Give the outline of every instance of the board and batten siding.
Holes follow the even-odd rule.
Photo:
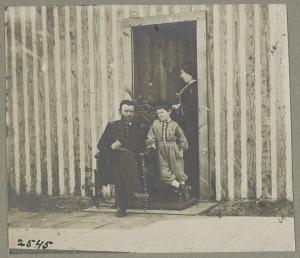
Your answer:
[[[213,5],[107,6],[23,7],[8,7],[5,14],[6,72],[6,82],[7,164],[8,181],[10,191],[20,194],[71,195],[85,196],[84,186],[95,167],[94,155],[96,151],[96,144],[108,121],[118,118],[118,106],[121,99],[130,97],[131,86],[124,68],[132,60],[126,49],[122,24],[124,18],[174,14],[207,11],[207,79],[209,146],[209,199],[216,200],[230,200],[263,198],[276,200],[281,199],[293,200],[292,182],[291,127],[288,48],[287,17],[285,5]]]

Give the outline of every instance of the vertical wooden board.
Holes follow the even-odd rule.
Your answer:
[[[54,49],[55,45],[54,36],[54,24],[53,7],[47,7],[47,30],[48,38],[47,36],[48,43],[47,41],[48,49],[48,63],[49,85],[49,94],[50,116],[50,124],[51,146],[51,152],[52,174],[52,192],[54,196],[59,195],[59,169],[58,146],[57,123],[57,100],[56,96],[55,73]]]
[[[41,7],[36,7],[36,21],[35,19],[36,27],[36,39],[37,57],[36,55],[37,61],[37,74],[38,96],[38,110],[35,112],[38,112],[38,116],[40,131],[39,129],[40,135],[39,137],[40,141],[40,153],[41,175],[41,191],[44,196],[48,193],[47,184],[47,173],[48,175],[47,167],[47,163],[52,161],[47,159],[47,151],[46,128],[46,114],[45,105],[46,101],[45,90],[45,80],[42,69],[43,65],[44,58],[43,47],[43,39],[42,16],[42,12]]]
[[[226,20],[226,6],[220,6],[220,40],[219,44],[220,50],[220,57],[219,61],[220,69],[220,126],[221,124],[220,131],[220,138],[221,144],[220,148],[221,168],[222,192],[222,199],[225,200],[228,198],[228,170],[227,135],[227,101],[226,97],[227,91],[227,65],[226,50],[227,44],[226,37],[227,33]]]
[[[153,47],[150,48],[153,49],[149,51],[153,53],[153,63],[157,64],[153,69],[154,73],[153,74],[153,86],[155,90],[157,93],[156,97],[158,98],[156,99],[165,99],[165,94],[166,96],[165,90],[159,86],[163,83],[164,77],[163,58],[161,51],[163,47],[163,41],[161,37],[153,37]]]
[[[207,95],[208,101],[208,131],[209,151],[208,155],[209,163],[209,167],[210,187],[209,185],[210,199],[215,201],[216,196],[215,187],[216,183],[215,172],[215,124],[214,117],[215,113],[214,102],[214,59],[214,40],[213,36],[214,32],[213,23],[213,6],[209,4],[207,14],[207,62],[208,70],[207,75],[208,91]]]
[[[285,116],[285,90],[284,83],[285,85],[284,76],[285,71],[284,68],[284,52],[283,48],[284,36],[285,31],[281,28],[285,18],[283,12],[285,11],[280,7],[283,5],[277,5],[275,11],[275,18],[277,22],[276,35],[276,42],[279,42],[277,50],[274,53],[276,61],[275,60],[276,68],[276,88],[275,86],[276,94],[276,123],[277,129],[276,127],[277,154],[276,152],[277,160],[277,187],[278,199],[282,200],[286,198],[286,148],[286,139]]]
[[[149,58],[145,58],[144,61],[144,65],[139,65],[141,64],[140,59],[141,61],[141,52],[145,50],[145,56],[148,56],[148,42],[149,38],[147,33],[144,38],[144,42],[140,41],[142,36],[141,33],[136,33],[136,28],[133,28],[132,44],[133,52],[134,56],[132,57],[134,73],[135,74],[134,79],[133,85],[134,87],[133,91],[134,93],[134,98],[138,98],[144,92],[141,92],[145,89],[147,90],[150,88],[146,86],[148,78],[147,78],[148,73],[145,73],[146,75],[144,80],[141,80],[140,77],[147,68],[148,70],[148,62]],[[144,94],[147,95],[149,94]]]
[[[175,5],[174,7],[174,11],[175,15],[176,13],[180,13],[181,11],[181,6],[179,5]]]
[[[66,183],[67,185],[68,193],[72,195],[74,194],[75,186],[75,182],[74,159],[74,135],[73,112],[72,83],[71,79],[72,74],[71,67],[71,37],[70,32],[71,34],[70,27],[70,9],[67,5],[65,8],[65,42],[66,50],[65,48],[66,54],[66,79],[67,101],[68,126],[67,126],[69,141],[68,150],[69,168],[68,166],[69,175],[69,179]]]
[[[227,151],[228,159],[227,157],[228,163],[228,199],[233,201],[234,197],[234,141],[233,118],[233,24],[232,20],[233,18],[232,5],[226,5],[226,20],[227,32],[226,36],[227,46],[226,52],[227,66],[227,97],[226,95],[227,103],[227,122],[226,120],[227,126]]]
[[[107,80],[108,76],[107,75],[107,65],[106,44],[106,22],[105,7],[101,5],[100,10],[100,28],[99,26],[100,34],[100,49],[101,57],[100,55],[101,71],[101,103],[102,101],[101,109],[101,113],[103,117],[103,126],[107,126],[106,125],[109,120],[108,111],[109,107],[108,106],[108,97]],[[125,77],[125,76],[121,77],[124,81]],[[122,68],[125,69],[124,65],[122,65]]]
[[[260,31],[260,7],[257,3],[254,7],[255,32],[255,113],[256,121],[255,119],[256,131],[256,197],[257,199],[261,198],[262,194],[262,187],[261,170],[262,146],[261,123],[261,102],[262,104],[261,95],[261,71],[260,48],[260,42],[261,38]]]
[[[246,118],[247,130],[247,165],[248,199],[256,199],[256,144],[255,121],[255,71],[255,50],[254,11],[254,5],[247,5],[246,8],[247,23],[246,32],[246,88],[247,110]]]
[[[168,48],[165,48],[165,52],[164,55],[167,60],[165,60],[165,65],[166,77],[169,79],[168,84],[173,86],[174,88],[178,83],[178,75],[175,73],[177,70],[176,64],[178,64],[177,60],[176,49],[176,44],[175,40],[169,39],[167,45],[168,43]],[[174,90],[171,89],[173,88],[167,87],[167,93],[168,99],[172,99],[171,103],[177,103],[177,97],[174,93]],[[152,65],[150,64],[149,64],[147,65]]]
[[[120,62],[119,71],[120,76],[119,77],[119,98],[122,99],[124,98],[125,91],[124,84],[124,79],[123,79],[125,67],[124,69],[124,60],[125,56],[124,45],[124,37],[123,24],[123,19],[125,19],[125,10],[126,6],[118,6],[117,17],[119,24],[120,31],[118,36],[119,38],[119,58]],[[146,12],[146,6],[144,6],[144,12]],[[102,125],[105,126],[105,124]]]
[[[13,109],[14,102],[13,95],[13,84],[12,57],[13,53],[12,52],[12,31],[11,8],[14,7],[9,7],[5,13],[5,19],[6,17],[5,24],[5,33],[6,55],[6,84],[7,104],[6,102],[7,108],[6,118],[7,132],[7,147],[6,151],[7,159],[7,166],[6,170],[8,181],[8,192],[9,196],[16,193],[16,183],[15,179],[16,173],[15,169],[14,142],[14,127],[13,120],[14,122]]]
[[[147,87],[149,89],[149,94],[154,94],[152,95],[156,97],[159,96],[159,89],[155,86],[157,86],[156,79],[157,79],[155,74],[156,70],[156,66],[151,65],[157,61],[155,59],[157,58],[155,50],[155,38],[147,35],[148,41],[145,45],[145,48],[146,54],[153,53],[148,60],[146,60],[146,64],[150,72],[150,74],[145,83],[146,83],[147,86],[149,85],[150,86],[151,84],[151,87]],[[147,67],[143,68],[146,69],[146,68]],[[153,101],[153,100],[154,99],[150,100]]]
[[[112,7],[110,6],[105,6],[105,24],[106,24],[105,28],[106,52],[105,50],[106,56],[106,64],[107,78],[106,76],[107,84],[107,94],[108,116],[108,120],[111,121],[115,118],[114,115],[115,111],[114,108],[114,104],[113,83],[113,62],[112,41],[112,21],[111,17],[112,11]]]
[[[150,5],[149,8],[149,16],[154,16],[156,12],[155,5]]]
[[[178,44],[177,56],[178,54],[178,62],[179,66],[186,63],[197,63],[197,60],[196,55],[193,54],[191,50],[193,47],[194,49],[194,42],[189,40],[179,40]],[[184,86],[184,85],[185,84],[181,85]]]
[[[75,6],[70,6],[70,38],[71,60],[71,77],[72,99],[72,113],[73,127],[74,143],[73,147],[74,155],[74,166],[75,180],[75,184],[74,195],[80,195],[81,188],[80,185],[80,151],[81,147],[79,137],[80,139],[79,122],[79,90],[81,87],[78,82],[78,73],[77,64],[78,60],[77,51],[77,42],[78,38],[76,26],[77,15]]]
[[[125,44],[127,47],[126,52],[128,53],[125,53],[126,65],[128,65],[128,67],[126,70],[127,75],[124,76],[128,77],[127,85],[125,91],[126,91],[125,95],[128,96],[131,94],[130,98],[134,97],[135,94],[134,89],[135,76],[139,76],[134,73],[135,70],[133,66],[134,66],[134,58],[138,57],[137,56],[135,52],[135,50],[132,45],[133,37],[133,35],[131,35],[132,28],[127,28],[123,30],[123,34],[125,31]],[[124,16],[126,17],[133,18],[139,16],[139,10],[138,6],[132,5],[130,5],[128,10],[124,9]],[[152,5],[154,6],[150,6],[150,15],[156,15],[156,9],[157,5]]]
[[[241,198],[241,97],[240,84],[239,77],[240,79],[239,70],[239,14],[239,10],[238,5],[234,5],[233,8],[233,50],[234,48],[233,57],[233,96],[234,100],[233,115],[234,119],[233,123],[234,137],[234,198],[237,200]]]
[[[88,30],[88,11],[87,6],[82,6],[82,52],[83,82],[83,98],[84,126],[85,160],[85,172],[92,172],[92,153],[91,148],[92,144],[91,140],[91,123],[90,118],[91,120],[90,111],[90,88],[89,81],[90,83],[89,60],[89,53]]]
[[[125,98],[130,99],[133,97],[133,92],[134,88],[133,87],[134,82],[133,80],[134,76],[133,61],[134,63],[133,57],[135,54],[133,50],[132,43],[132,31],[131,27],[123,27],[122,44],[124,56],[123,62],[125,67],[122,71],[122,76],[124,83],[124,94]],[[124,9],[124,18],[135,17],[133,16],[132,15],[132,6],[126,6]],[[155,6],[151,5],[149,8],[150,16],[155,14]]]
[[[145,6],[143,5],[139,5],[138,8],[139,6],[138,11],[138,16],[141,17],[145,17],[146,15],[145,10]]]
[[[260,27],[261,33],[261,39],[260,43],[261,55],[260,53],[261,61],[261,90],[262,102],[261,106],[262,138],[262,198],[271,198],[271,156],[270,125],[270,93],[269,70],[269,50],[268,45],[270,34],[269,28],[268,7],[267,5],[261,5]]]
[[[92,6],[88,6],[88,31],[89,53],[89,89],[90,113],[90,117],[91,125],[90,123],[91,131],[91,156],[92,170],[93,172],[96,167],[96,161],[94,157],[96,153],[96,133],[95,118],[96,120],[95,113],[95,92],[94,73],[95,75],[94,69],[95,71],[94,62],[94,47],[93,42],[94,44],[93,35],[93,11]],[[94,176],[92,176],[91,181],[92,179],[92,183],[94,183]]]
[[[47,174],[47,191],[48,195],[53,195],[53,188],[52,159],[52,155],[51,150],[52,152],[51,135],[51,120],[50,97],[50,91],[49,76],[54,74],[50,72],[49,65],[50,65],[48,57],[48,41],[47,34],[48,36],[47,29],[47,10],[46,6],[41,8],[42,20],[42,49],[43,57],[41,71],[42,69],[45,89],[45,116],[46,140]],[[42,115],[44,114],[39,114]]]
[[[287,16],[287,10],[285,4],[282,8],[283,21],[281,25],[282,27],[282,34],[283,38],[282,42],[282,66],[283,78],[284,76],[283,82],[285,90],[285,117],[286,139],[286,155],[285,153],[286,161],[286,199],[293,202],[293,186],[292,181],[293,177],[292,170],[292,163],[291,128],[291,122],[290,99],[290,93],[289,70],[289,64],[288,43],[288,39]]]
[[[59,23],[61,19],[59,15],[59,11],[60,7],[53,7],[54,23],[54,34],[55,44],[54,48],[55,76],[56,98],[56,102],[57,108],[56,107],[57,117],[57,132],[58,142],[57,140],[58,148],[59,172],[59,191],[60,195],[64,195],[66,190],[65,183],[65,162],[64,155],[63,150],[64,152],[63,135],[63,121],[62,96],[62,82],[61,69],[62,71],[61,63],[60,48],[61,44],[63,44],[60,40],[60,28]]]
[[[25,8],[20,8],[21,30],[21,41],[22,41],[21,45],[22,51],[22,62],[23,82],[23,86],[22,84],[23,92],[24,114],[24,133],[25,155],[25,175],[26,193],[30,194],[31,188],[31,183],[30,162],[30,156],[29,135],[28,120],[29,122],[28,105],[29,100],[28,93],[28,78],[27,55],[27,51],[28,51],[26,47],[27,45],[26,28],[26,21],[28,14],[27,9]],[[32,73],[32,68],[31,71]]]
[[[95,73],[95,89],[96,99],[95,103],[96,107],[95,106],[96,112],[96,137],[98,140],[100,136],[104,126],[102,123],[103,118],[101,106],[102,106],[102,99],[103,97],[101,93],[102,84],[101,81],[101,76],[103,71],[101,69],[101,55],[102,55],[100,47],[101,36],[100,33],[100,8],[101,7],[97,6],[93,8],[94,26],[93,24],[94,44],[94,51],[95,59],[94,57]],[[120,87],[121,83],[120,85],[121,79],[118,84]]]
[[[21,12],[20,7],[16,7],[15,18],[16,16],[15,25],[15,29],[16,51],[16,78],[17,100],[18,118],[19,140],[19,152],[20,158],[19,162],[20,166],[20,193],[24,195],[26,192],[26,168],[25,145],[25,118],[24,109],[25,109],[24,105],[23,84],[24,83],[23,78],[23,59],[22,55],[23,51],[22,39],[21,34]]]
[[[270,57],[269,61],[270,91],[270,115],[271,137],[271,170],[272,192],[272,199],[275,200],[277,199],[277,155],[276,157],[277,151],[277,132],[276,125],[277,115],[276,104],[277,106],[276,90],[277,78],[276,59],[278,47],[278,43],[276,40],[277,23],[276,16],[276,5],[268,5],[269,11],[270,30],[269,47],[269,53]]]
[[[33,60],[32,58],[33,64],[33,89],[34,99],[33,103],[34,107],[34,113],[35,135],[35,147],[36,151],[35,156],[36,168],[36,181],[35,188],[37,195],[40,195],[42,191],[41,186],[41,162],[40,143],[40,129],[39,114],[38,110],[39,110],[38,100],[39,96],[38,87],[38,78],[37,69],[38,63],[37,46],[36,19],[37,21],[36,14],[36,8],[31,6],[30,11],[30,16],[32,31],[32,44]],[[41,19],[38,20],[41,22]]]
[[[156,8],[156,15],[162,15],[163,13],[163,6],[161,5],[156,5],[155,10]]]
[[[123,38],[123,32],[122,23],[124,16],[124,8],[119,6],[119,7],[117,10],[117,37],[118,57],[118,83],[117,81],[118,87],[118,98],[120,102],[124,97],[124,82],[122,76],[122,75],[124,71],[123,63],[122,63],[124,59],[124,54],[123,41],[122,36]],[[145,6],[142,6],[143,13],[145,16]]]
[[[36,144],[36,135],[35,131],[36,129],[35,118],[34,93],[33,74],[34,70],[33,63],[33,59],[34,55],[33,50],[32,33],[33,35],[31,20],[31,13],[30,8],[26,7],[25,9],[26,16],[25,25],[26,47],[25,45],[26,53],[26,57],[27,77],[27,86],[28,102],[27,106],[28,118],[28,129],[29,151],[30,167],[29,171],[30,173],[31,183],[29,186],[30,192],[34,195],[36,195],[37,173],[37,168],[36,157],[37,153]]]
[[[113,90],[114,106],[112,107],[114,111],[114,119],[116,119],[119,117],[118,108],[120,102],[119,93],[119,63],[119,51],[118,36],[120,32],[119,33],[118,15],[116,6],[112,6],[111,14],[112,24],[112,29],[111,33],[112,37],[111,41],[112,45],[111,44],[112,52],[112,70]]]
[[[76,6],[76,29],[77,35],[76,39],[77,45],[77,58],[76,62],[77,64],[78,86],[78,107],[79,129],[79,134],[80,156],[80,182],[81,196],[85,196],[84,183],[85,185],[85,169],[86,165],[85,160],[85,155],[86,149],[85,151],[84,120],[84,105],[83,94],[84,90],[83,81],[83,51],[82,46],[83,48],[82,35],[82,6]]]
[[[16,193],[19,194],[20,192],[20,165],[19,140],[20,142],[19,135],[19,128],[18,123],[19,119],[18,114],[18,101],[17,78],[17,50],[15,33],[16,31],[15,25],[16,17],[15,18],[16,12],[14,7],[10,7],[10,13],[11,23],[10,21],[11,29],[11,42],[12,64],[12,74],[13,96],[13,119],[14,141],[14,154],[15,160],[14,158],[15,164],[14,163],[15,173],[15,177]]]
[[[162,38],[162,37],[160,38],[159,47],[157,48],[158,52],[158,65],[157,70],[158,74],[158,86],[163,84],[166,80],[165,70],[164,63],[164,52],[163,54],[165,47],[164,48],[165,43],[165,39]],[[166,100],[167,96],[167,87],[160,87],[160,98],[164,100]]]
[[[66,43],[65,30],[65,9],[62,7],[58,7],[58,16],[59,22],[58,26],[59,30],[59,35],[60,47],[59,51],[60,57],[61,73],[60,78],[61,78],[59,87],[61,88],[61,96],[62,118],[62,139],[64,148],[63,149],[64,169],[63,167],[64,180],[65,192],[68,196],[69,192],[70,194],[69,183],[69,138],[70,136],[68,132],[68,121],[69,119],[67,109],[68,111],[68,103],[66,81],[66,46],[65,41]],[[59,108],[59,106],[56,107]]]
[[[200,174],[199,178],[200,194],[200,200],[209,200],[209,188],[208,155],[208,131],[207,108],[207,41],[206,37],[207,35],[207,31],[206,20],[197,20],[197,72],[199,80],[198,87],[198,117],[199,149],[199,162]]]
[[[175,12],[175,6],[173,5],[169,5],[168,7],[168,11],[170,14],[174,14]],[[147,16],[150,16],[148,14],[147,12]]]
[[[165,15],[169,14],[169,6],[167,5],[162,5],[162,14]]]
[[[100,77],[101,83],[100,82],[101,88],[101,102],[102,102],[101,106],[102,122],[105,127],[107,123],[109,118],[108,117],[108,97],[107,80],[108,76],[107,75],[107,71],[106,50],[106,22],[105,7],[101,5],[100,10],[100,23],[99,27],[100,35],[100,50],[101,56],[100,54],[101,75],[101,79]],[[123,83],[125,82],[125,78],[128,78],[128,76],[126,77],[124,73],[121,77],[123,81]],[[123,71],[125,71],[125,64],[122,65]]]
[[[213,30],[214,50],[214,54],[213,52],[214,58],[214,91],[215,111],[214,115],[215,127],[215,167],[216,173],[215,171],[216,185],[216,200],[219,201],[222,199],[222,191],[221,170],[221,162],[220,155],[221,157],[220,148],[221,144],[220,143],[220,111],[221,113],[220,106],[220,62],[219,64],[220,56],[220,15],[219,11],[220,7],[219,5],[213,5]]]
[[[149,15],[150,17],[150,12],[151,6],[149,5],[144,5],[142,6],[144,10],[143,9],[144,16],[148,17]]]
[[[247,198],[247,158],[247,129],[246,118],[247,120],[246,113],[247,106],[246,85],[246,37],[245,39],[246,33],[246,14],[245,5],[239,5],[239,19],[240,23],[239,46],[239,54],[240,78],[241,100],[241,198]]]

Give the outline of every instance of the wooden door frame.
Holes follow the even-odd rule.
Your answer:
[[[148,25],[172,23],[190,21],[196,21],[197,55],[197,79],[202,82],[198,84],[198,116],[199,150],[199,167],[200,171],[199,176],[200,196],[200,200],[210,200],[211,192],[209,161],[208,130],[208,98],[207,61],[207,41],[206,37],[207,31],[206,11],[198,11],[191,13],[185,13],[166,15],[161,15],[146,17],[142,17],[128,18],[123,20],[123,35],[122,39],[123,45],[123,69],[122,80],[126,92],[133,92],[134,87],[133,82],[134,75],[133,64],[133,51],[132,28],[135,27]]]

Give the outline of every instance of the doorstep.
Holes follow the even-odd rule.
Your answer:
[[[209,202],[201,201],[190,207],[182,210],[175,210],[155,209],[128,209],[127,212],[129,214],[152,214],[171,215],[192,215],[190,216],[198,215],[203,212],[218,204],[215,202]],[[90,212],[109,213],[115,213],[116,209],[115,208],[111,208],[111,205],[105,204],[101,204],[100,203],[99,208],[95,207],[91,207],[84,210],[82,211],[86,212]]]

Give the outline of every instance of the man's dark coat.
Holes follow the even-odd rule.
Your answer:
[[[110,184],[117,184],[119,179],[123,179],[127,187],[131,188],[133,191],[137,191],[140,184],[140,180],[138,162],[138,154],[144,147],[146,132],[138,122],[133,121],[131,125],[121,120],[117,120],[108,123],[98,143],[97,147],[99,151],[99,156],[97,160],[97,172],[100,177],[101,184],[105,185]],[[111,145],[118,140],[122,143],[121,148],[125,150],[112,150]]]

